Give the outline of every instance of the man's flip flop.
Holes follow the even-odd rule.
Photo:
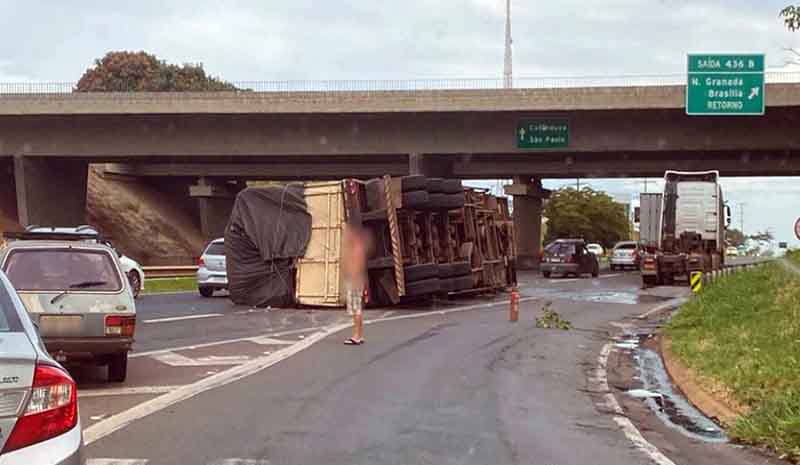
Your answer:
[[[343,342],[346,345],[360,345],[364,343],[364,341],[358,341],[352,338],[351,338]]]

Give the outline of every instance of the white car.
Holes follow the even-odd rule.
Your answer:
[[[121,267],[128,279],[134,298],[138,298],[142,290],[144,289],[145,275],[143,270],[139,263],[127,256],[120,254],[119,259]]]
[[[593,243],[586,246],[587,249],[596,256],[598,257],[602,257],[605,253],[604,249],[601,244]]]
[[[212,297],[215,291],[227,289],[228,285],[228,281],[226,267],[226,260],[224,244],[224,239],[220,238],[212,241],[206,248],[198,261],[197,280],[198,290],[202,297]]]

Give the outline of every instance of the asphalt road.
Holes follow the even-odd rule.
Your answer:
[[[81,408],[95,413],[121,405],[115,412],[126,419],[131,406],[147,401],[148,414],[114,431],[106,426],[115,419],[90,423],[89,465],[102,464],[349,464],[610,464],[619,465],[652,463],[649,457],[634,447],[589,389],[601,348],[618,329],[620,323],[651,309],[668,298],[687,294],[681,287],[641,290],[638,274],[607,274],[598,279],[545,279],[532,275],[521,276],[523,301],[519,323],[508,323],[508,305],[487,306],[494,300],[485,298],[438,304],[440,312],[417,318],[397,319],[432,307],[370,312],[364,347],[343,346],[346,331],[324,337],[319,332],[319,342],[270,367],[206,391],[189,377],[169,395],[145,397],[128,396],[85,398]],[[650,425],[643,433],[663,449],[685,458],[693,446],[705,451],[677,463],[731,463],[740,452],[731,446],[692,444],[672,429]],[[535,319],[547,305],[575,326],[571,331],[536,329]],[[159,404],[161,400],[184,391],[188,396],[180,402]],[[169,373],[157,364],[149,365],[159,378]],[[220,305],[201,310],[220,312]],[[225,370],[215,370],[213,376],[225,375]],[[124,461],[97,461],[101,458]]]

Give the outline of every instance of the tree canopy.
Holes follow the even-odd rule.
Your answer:
[[[571,187],[556,190],[545,206],[544,214],[548,219],[547,227],[546,242],[561,238],[582,238],[589,242],[597,242],[607,248],[613,246],[617,241],[629,239],[630,235],[630,224],[623,205],[614,201],[607,193],[586,187],[579,191]]]
[[[748,239],[748,237],[739,230],[734,228],[726,229],[726,241],[729,246],[737,247],[737,248],[745,245]]]
[[[800,5],[789,5],[783,9],[780,13],[780,15],[784,20],[786,27],[791,31],[797,31],[800,27]]]
[[[200,64],[184,64],[180,66],[168,63],[147,52],[112,51],[107,53],[103,58],[95,60],[95,66],[86,70],[74,90],[80,92],[136,92],[229,91],[238,90],[232,84],[207,75]]]

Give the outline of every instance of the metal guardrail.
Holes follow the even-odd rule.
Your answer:
[[[145,274],[146,278],[150,279],[155,278],[171,278],[190,277],[194,277],[198,268],[197,266],[147,266],[142,268]]]
[[[231,83],[243,92],[367,92],[502,89],[506,87],[504,78],[446,78],[442,79],[405,79],[361,80],[294,80],[272,81],[236,81]],[[513,89],[537,89],[599,87],[629,87],[683,85],[687,84],[687,74],[683,73],[670,74],[623,75],[609,76],[546,76],[516,77],[513,81]],[[76,82],[17,82],[15,83],[0,83],[0,95],[55,94],[70,94],[75,93]],[[765,72],[765,79],[768,84],[787,83],[800,83],[800,72]]]

